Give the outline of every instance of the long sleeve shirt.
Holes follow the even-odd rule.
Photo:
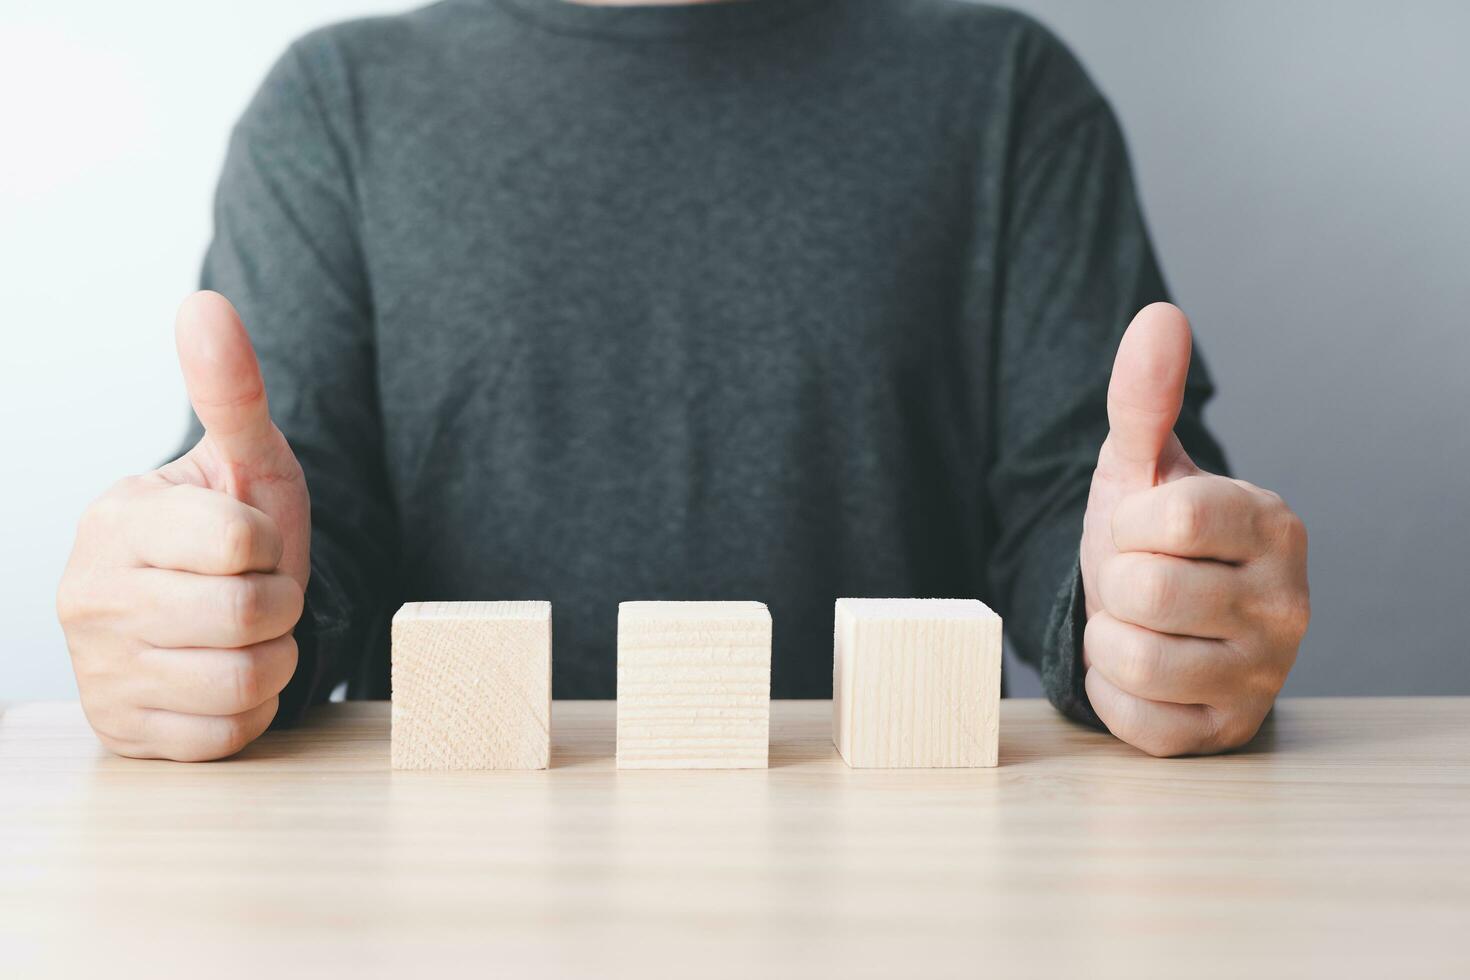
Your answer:
[[[233,132],[202,281],[234,301],[257,347],[274,416],[304,466],[312,502],[312,570],[296,675],[282,698],[283,723],[345,681],[350,697],[389,695],[388,618],[403,600],[550,599],[554,607],[554,691],[559,698],[614,695],[617,602],[627,599],[759,599],[773,611],[773,695],[824,698],[831,690],[833,600],[840,596],[980,597],[1003,614],[1007,638],[1067,715],[1096,723],[1081,686],[1078,548],[1088,484],[1106,428],[1105,393],[1117,341],[1134,311],[1165,296],[1114,115],[1074,58],[1038,24],[1015,13],[949,0],[760,0],[665,7],[594,7],[554,0],[449,0],[412,13],[340,24],[303,37],[278,62]],[[1199,416],[1211,384],[1196,357],[1178,434],[1201,466],[1224,466]]]

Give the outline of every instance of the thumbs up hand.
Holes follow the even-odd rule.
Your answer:
[[[186,455],[154,472],[122,480],[90,506],[80,521],[74,547],[57,593],[58,614],[71,652],[83,708],[103,744],[122,756],[198,761],[232,755],[264,731],[276,713],[277,696],[295,671],[297,652],[291,633],[301,614],[309,567],[309,503],[304,475],[290,447],[270,419],[264,387],[251,343],[232,306],[220,295],[203,291],[188,298],[178,313],[177,342],[186,388],[206,434]]]
[[[1080,555],[1087,616],[1083,654],[1086,694],[1099,717],[1116,736],[1155,756],[1220,752],[1244,744],[1256,733],[1289,672],[1310,617],[1306,567],[1307,539],[1302,522],[1277,495],[1241,481],[1205,473],[1194,465],[1172,432],[1182,403],[1191,347],[1190,328],[1181,310],[1160,302],[1138,313],[1119,346],[1108,394],[1110,432],[1100,452],[1091,487]]]

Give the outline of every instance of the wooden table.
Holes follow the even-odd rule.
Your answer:
[[[117,759],[100,750],[75,704],[12,704],[0,714],[0,971],[6,977],[230,976],[534,976],[1149,977],[1470,976],[1470,698],[1286,700],[1250,749],[1224,757],[1160,761],[1061,720],[1041,701],[1005,702],[998,770],[849,771],[833,752],[828,702],[775,702],[769,771],[615,772],[612,703],[557,703],[553,770],[527,773],[421,773],[389,771],[387,704],[327,705],[301,730],[268,735],[234,760],[197,766]]]

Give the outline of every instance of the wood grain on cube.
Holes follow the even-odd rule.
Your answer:
[[[1002,623],[1000,617],[976,599],[846,599],[836,601],[834,641],[833,740],[845,761],[854,768],[925,768],[993,766],[997,765]]]
[[[508,601],[504,602],[414,602],[401,607],[392,622],[392,766],[396,769],[543,769],[549,767],[551,703],[551,606],[544,601]]]
[[[771,643],[771,616],[760,602],[624,602],[619,607],[617,683],[617,767],[622,768],[764,768],[768,765]]]

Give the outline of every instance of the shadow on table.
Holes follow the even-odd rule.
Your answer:
[[[307,711],[301,722],[290,728],[271,730],[231,758],[242,762],[265,763],[308,758],[326,763],[350,763],[352,768],[389,768],[390,750],[387,705],[382,702],[350,702],[330,705],[330,712],[314,708]]]
[[[550,765],[552,769],[571,768],[616,768],[616,739],[611,733],[604,737],[561,740],[553,736]],[[800,738],[780,738],[773,734],[770,742],[768,768],[775,769],[836,757],[835,749],[829,740],[817,745],[816,740]]]

